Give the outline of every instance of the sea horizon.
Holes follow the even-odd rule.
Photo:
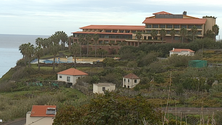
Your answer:
[[[29,43],[33,44],[35,47],[35,42],[36,38],[40,37],[42,38],[46,38],[50,36],[44,35],[29,35],[11,34],[0,34],[0,60],[1,58],[0,65],[0,78],[12,68],[16,66],[16,62],[23,57],[19,50],[19,46],[22,44]]]

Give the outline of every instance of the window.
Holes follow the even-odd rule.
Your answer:
[[[137,83],[137,80],[134,80],[134,83]]]
[[[130,30],[126,30],[125,33],[130,33]]]
[[[126,79],[123,80],[126,81]]]
[[[69,83],[70,81],[70,77],[68,75],[67,80]]]
[[[151,30],[146,30],[146,33],[151,33]]]
[[[153,28],[158,28],[158,25],[154,24],[153,23]]]
[[[160,28],[165,28],[165,25],[160,25]]]
[[[191,29],[192,29],[193,26],[194,28],[194,25],[188,25],[188,28]]]
[[[168,30],[167,29],[166,34],[170,34],[170,32],[172,31]]]
[[[105,91],[105,87],[102,87],[102,91]]]
[[[62,78],[61,74],[59,77],[60,78]]]
[[[120,33],[124,33],[124,30],[119,30]]]
[[[129,82],[130,82],[129,78],[128,81]]]
[[[175,29],[180,28],[180,25],[174,25],[174,27]]]
[[[54,108],[47,108],[46,113],[48,115],[55,115],[56,113],[56,109]]]
[[[136,33],[136,31],[134,30],[130,31],[133,33]]]
[[[202,29],[202,25],[196,25],[197,29]]]
[[[172,25],[167,25],[167,28],[172,28]]]
[[[146,28],[151,28],[151,26],[152,25],[148,24],[147,23]]]
[[[187,25],[181,25],[181,28],[187,28]]]
[[[104,32],[111,32],[111,30],[107,30]]]
[[[197,32],[198,35],[202,35],[202,32],[200,31]]]
[[[81,77],[78,77],[79,80]]]
[[[113,30],[114,33],[117,33],[117,30]]]

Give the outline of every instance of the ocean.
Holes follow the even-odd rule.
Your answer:
[[[19,46],[22,44],[30,42],[32,44],[36,46],[35,43],[35,39],[39,37],[44,38],[46,38],[50,36],[36,35],[18,35],[4,34],[0,34],[0,78],[13,67],[16,66],[16,62],[23,57],[19,50]]]

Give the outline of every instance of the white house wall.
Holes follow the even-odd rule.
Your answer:
[[[170,56],[175,54],[176,55],[180,55],[193,56],[194,54],[194,52],[184,51],[180,52],[170,52]]]
[[[27,113],[26,116],[26,124],[24,125],[52,125],[54,119],[52,118],[54,117],[30,117],[30,113]]]
[[[115,85],[112,85],[108,86],[110,85],[106,86],[98,86],[97,84],[93,84],[93,93],[95,93],[104,94],[103,87],[105,87],[105,90],[108,91],[114,91],[115,89]]]
[[[68,75],[58,74],[57,76],[57,80],[60,81],[69,82],[73,84],[71,85],[75,85],[78,78],[84,77],[82,76],[72,76]],[[67,77],[70,77],[70,81],[67,81]],[[62,76],[62,78],[59,77]]]
[[[130,88],[132,88],[136,86],[140,81],[140,79],[136,79],[123,78],[123,87]],[[136,80],[136,84],[135,81],[135,79]],[[124,79],[125,79],[125,80],[124,81]]]

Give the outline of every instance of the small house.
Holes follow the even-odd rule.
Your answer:
[[[129,74],[123,77],[123,87],[128,88],[132,88],[136,86],[138,83],[139,85],[140,79],[140,78],[134,74],[132,73]]]
[[[74,68],[70,68],[70,69],[65,70],[57,73],[57,80],[59,81],[63,81],[71,85],[75,85],[77,81],[77,79],[79,79],[88,75],[87,73],[81,71]]]
[[[27,112],[26,117],[26,124],[24,125],[52,125],[56,114],[56,106],[54,105],[33,105],[31,111]]]
[[[175,55],[179,55],[190,56],[194,56],[194,53],[195,51],[188,49],[180,49],[172,48],[174,49],[168,52],[170,52],[170,56]]]
[[[115,84],[111,83],[99,83],[97,84],[93,84],[93,93],[104,94],[104,91],[114,91],[115,89]]]

